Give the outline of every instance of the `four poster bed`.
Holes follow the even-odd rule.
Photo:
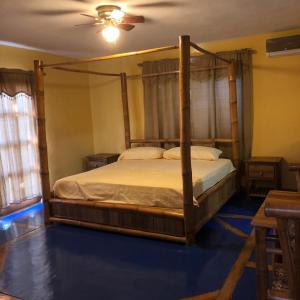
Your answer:
[[[48,65],[36,60],[34,63],[36,84],[36,93],[38,117],[38,130],[42,188],[42,194],[45,207],[45,224],[56,222],[110,231],[179,242],[190,244],[194,242],[196,234],[199,230],[221,207],[237,190],[237,174],[239,170],[239,146],[236,89],[236,81],[234,71],[234,62],[225,59],[203,49],[191,41],[189,36],[179,36],[179,47],[175,46],[159,48],[76,61]],[[91,201],[76,199],[51,197],[48,166],[45,119],[43,73],[46,68],[66,71],[106,76],[120,77],[121,86],[125,134],[125,144],[127,149],[138,144],[151,144],[156,143],[162,145],[169,143],[180,143],[181,155],[178,171],[181,169],[182,180],[180,180],[182,205],[178,207],[162,207],[142,205],[137,203],[121,203],[105,201]],[[167,50],[171,50],[179,48],[179,86],[180,108],[180,139],[132,139],[130,132],[127,87],[127,80],[129,76],[125,73],[116,74],[96,72],[65,68],[66,65],[79,64]],[[229,96],[230,106],[231,138],[201,139],[191,139],[190,128],[190,47],[228,63]],[[225,144],[231,147],[231,157],[234,167],[215,183],[196,197],[192,190],[196,187],[193,183],[191,155],[191,145],[211,145],[216,146]],[[197,202],[195,206],[195,197]]]

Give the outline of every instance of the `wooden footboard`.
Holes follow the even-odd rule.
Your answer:
[[[49,221],[62,223],[108,231],[133,235],[160,239],[178,242],[186,242],[183,209],[174,209],[154,207],[148,207],[130,204],[120,204],[97,202],[93,201],[71,200],[54,198],[49,200],[49,212],[50,214]],[[226,177],[199,197],[199,207],[194,206],[195,216],[195,234],[220,208],[235,192],[235,171]]]
[[[161,208],[146,207],[137,205],[118,204],[98,202],[98,203],[86,201],[58,199],[50,199],[50,221],[63,223],[87,227],[116,232],[141,236],[157,238],[161,239],[181,242],[185,242],[184,233],[184,218],[182,210],[176,210]]]
[[[236,170],[228,175],[222,180],[209,189],[198,198],[199,207],[195,207],[195,234],[217,213],[220,209],[236,192]]]

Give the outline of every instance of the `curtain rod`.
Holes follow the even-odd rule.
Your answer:
[[[151,77],[168,75],[173,74],[178,74],[179,72],[179,70],[175,70],[173,71],[163,72],[144,74],[129,75],[128,74],[127,79],[134,79]],[[205,71],[217,69],[222,69],[227,68],[227,65],[223,65],[211,67],[192,68],[189,72]]]
[[[231,54],[238,53],[242,52],[247,51],[252,54],[256,54],[257,52],[256,50],[249,48],[242,48],[244,49],[232,50],[228,51],[224,51],[216,52],[216,55],[227,54]],[[191,55],[191,65],[194,64],[193,61],[193,59],[196,59],[202,57],[201,55]],[[143,65],[143,63],[138,63],[137,65],[140,67],[144,66]],[[177,58],[171,58],[169,59],[177,60]],[[164,60],[163,58],[162,60]]]
[[[0,68],[0,72],[5,73],[20,74],[33,74],[33,71],[31,70],[14,69],[3,68]]]

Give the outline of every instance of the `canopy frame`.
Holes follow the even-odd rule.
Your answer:
[[[191,160],[191,143],[213,144],[217,143],[224,144],[231,144],[232,148],[232,158],[235,168],[239,171],[240,163],[238,121],[236,84],[234,61],[225,59],[216,54],[202,48],[190,40],[188,35],[179,36],[179,46],[171,46],[118,54],[93,58],[49,64],[45,64],[40,60],[34,60],[35,92],[37,103],[38,125],[39,152],[40,160],[40,171],[42,186],[42,195],[45,207],[45,223],[49,224],[51,220],[50,213],[50,205],[51,193],[49,177],[45,114],[44,79],[44,69],[50,69],[78,73],[91,74],[99,76],[116,77],[120,78],[125,137],[125,144],[126,148],[130,148],[132,144],[145,143],[180,142],[181,152],[181,170],[183,186],[183,201],[185,240],[188,245],[195,241],[196,230],[193,203],[193,190]],[[132,139],[130,132],[127,83],[128,78],[138,77],[140,75],[128,75],[124,72],[120,73],[116,73],[98,72],[87,70],[67,68],[65,66],[75,65],[133,56],[150,53],[173,50],[179,48],[179,70],[174,72],[179,74],[180,127],[180,139]],[[227,64],[229,87],[230,117],[231,127],[231,138],[227,139],[218,138],[212,139],[191,139],[190,108],[190,72],[192,71],[190,67],[191,47],[201,53],[212,56]],[[57,219],[52,217],[52,221]]]

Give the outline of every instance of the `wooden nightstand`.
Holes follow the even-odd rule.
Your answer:
[[[119,154],[105,153],[98,153],[100,154],[91,155],[86,157],[85,162],[85,167],[87,171],[90,170],[101,167],[114,162],[118,160]]]
[[[246,182],[246,186],[247,194],[251,197],[266,197],[267,193],[272,189],[281,190],[281,165],[282,157],[253,157],[246,161],[245,162],[245,167],[246,175],[245,173]]]

